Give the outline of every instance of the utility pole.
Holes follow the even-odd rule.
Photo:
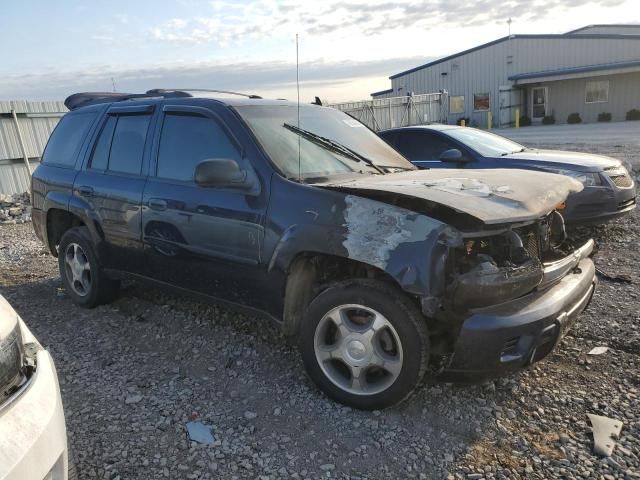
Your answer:
[[[513,21],[511,17],[509,17],[507,21],[508,27],[508,35],[511,36],[511,25]]]
[[[113,92],[116,92],[116,88],[115,81],[113,77],[111,77]]]

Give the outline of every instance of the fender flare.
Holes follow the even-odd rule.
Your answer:
[[[49,216],[52,210],[59,210],[70,214],[78,218],[87,227],[94,242],[98,242],[103,239],[98,226],[99,225],[96,214],[85,201],[69,192],[57,191],[49,191],[45,197],[43,204],[43,208],[45,219],[45,230],[47,246],[53,255],[57,257],[57,252],[54,245],[51,241],[51,237],[49,229]]]

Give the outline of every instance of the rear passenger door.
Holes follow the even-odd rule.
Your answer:
[[[166,105],[162,112],[153,156],[155,161],[143,195],[143,232],[149,276],[167,283],[238,303],[252,304],[252,290],[256,284],[264,234],[263,224],[266,212],[266,202],[263,196],[232,189],[197,186],[193,181],[196,166],[203,160],[221,158],[235,160],[242,169],[252,169],[251,162],[244,156],[244,149],[222,118],[213,111],[203,107],[182,105]]]
[[[450,162],[442,162],[439,158],[444,151],[451,149],[460,149],[458,146],[441,135],[424,129],[416,129],[414,130],[402,130],[397,133],[397,137],[395,143],[396,149],[404,156],[417,166],[421,168],[460,168],[464,167],[464,163]],[[466,153],[462,151],[464,157]]]
[[[150,105],[138,105],[126,107],[113,106],[109,108],[88,155],[83,169],[76,178],[74,186],[74,195],[80,198],[88,207],[90,214],[100,226],[105,241],[98,247],[104,267],[142,274],[143,251],[141,227],[141,215],[142,195],[148,163],[145,159],[145,147],[152,122],[154,106]]]

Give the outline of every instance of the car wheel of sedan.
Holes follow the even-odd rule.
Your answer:
[[[425,319],[407,296],[393,286],[374,280],[352,280],[333,284],[319,294],[308,307],[300,331],[300,347],[306,370],[317,385],[330,397],[344,404],[365,410],[380,409],[396,404],[407,398],[415,389],[426,372],[429,355],[429,341]]]
[[[100,304],[108,302],[113,299],[119,288],[119,282],[108,278],[104,273],[99,263],[87,227],[75,227],[66,231],[61,239],[58,250],[58,260],[60,273],[66,292],[75,304],[87,308],[92,308]]]

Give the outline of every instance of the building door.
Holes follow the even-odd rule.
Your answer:
[[[521,90],[508,85],[499,87],[499,107],[500,111],[499,118],[499,127],[505,127],[514,126],[516,111],[521,108]]]
[[[531,109],[532,117],[531,117],[533,121],[540,121],[547,115],[548,109],[548,87],[535,87],[531,89]]]

